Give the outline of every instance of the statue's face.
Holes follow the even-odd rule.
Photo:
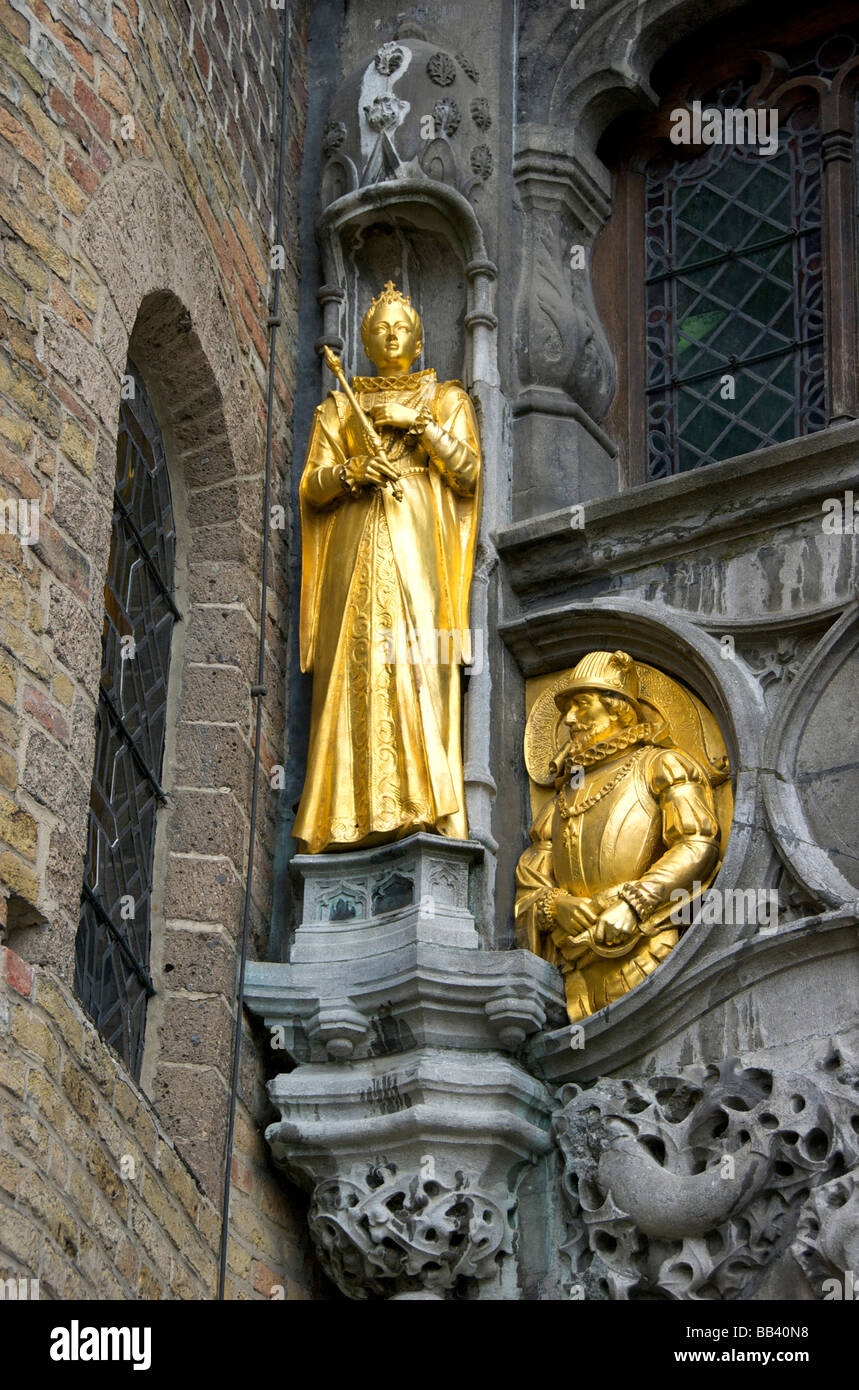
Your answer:
[[[419,323],[414,323],[404,311],[403,306],[395,304],[381,304],[370,322],[367,334],[366,350],[368,356],[381,374],[386,375],[408,372],[412,363],[421,352],[422,346]]]
[[[582,691],[573,696],[562,720],[569,730],[571,738],[577,743],[582,742],[590,743],[609,736],[622,726],[606,708],[597,691]]]

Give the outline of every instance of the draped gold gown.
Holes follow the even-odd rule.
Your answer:
[[[310,853],[381,843],[423,829],[458,838],[467,838],[460,726],[460,661],[470,662],[469,599],[480,505],[481,463],[477,423],[472,402],[459,382],[438,383],[432,369],[396,377],[355,377],[352,388],[366,414],[377,404],[395,402],[417,409],[428,406],[433,418],[423,435],[385,427],[381,441],[399,474],[402,501],[388,488],[364,487],[356,498],[345,492],[338,473],[348,458],[368,455],[367,445],[344,393],[331,392],[315,413],[299,494],[303,554],[300,634],[302,670],[314,673],[308,769],[293,834]]]

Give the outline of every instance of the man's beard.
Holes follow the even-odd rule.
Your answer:
[[[570,767],[574,765],[577,757],[591,747],[620,731],[620,727],[612,723],[608,728],[596,731],[593,725],[572,725],[569,740],[556,755],[550,766],[550,772],[556,777],[566,774]]]
[[[653,726],[646,722],[636,723],[626,726],[613,722],[608,728],[595,732],[592,726],[574,726],[569,740],[551,762],[549,771],[553,779],[565,779],[573,767],[595,763],[636,743],[644,741],[652,735]],[[594,756],[587,756],[594,749]]]

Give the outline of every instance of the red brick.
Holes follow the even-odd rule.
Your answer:
[[[64,155],[64,162],[67,170],[76,183],[88,193],[92,195],[99,182],[99,178],[97,173],[90,164],[82,160],[72,146],[66,145]]]
[[[25,712],[32,715],[40,725],[62,742],[67,743],[69,738],[69,724],[64,716],[51,701],[33,686],[27,685],[24,691],[24,704]]]
[[[112,125],[110,113],[103,103],[98,99],[85,82],[78,78],[75,83],[75,101],[94,129],[101,135],[103,139],[110,142],[112,134]]]
[[[0,947],[3,958],[3,967],[0,971],[0,976],[4,976],[9,986],[25,997],[29,997],[31,993],[33,974],[32,966],[21,958],[9,948]]]
[[[88,560],[67,542],[57,528],[43,516],[40,520],[39,541],[33,548],[57,579],[68,586],[84,603],[88,602],[90,573]]]
[[[202,34],[196,28],[193,43],[193,50],[204,81],[208,81],[210,66],[210,62],[207,49]]]
[[[60,283],[55,280],[51,286],[51,304],[62,319],[89,341],[93,342],[93,331],[91,318],[71,297],[65,290]],[[77,407],[76,413],[81,409]]]
[[[90,130],[82,115],[59,88],[52,86],[49,91],[48,99],[51,106],[56,113],[77,136],[85,148],[89,148],[92,138]]]

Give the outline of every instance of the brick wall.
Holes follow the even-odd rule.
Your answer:
[[[0,501],[37,502],[41,511],[37,545],[6,529],[0,534],[0,923],[29,988],[6,992],[16,1020],[31,1018],[33,1038],[47,1055],[27,1052],[20,1020],[5,1043],[22,1046],[21,1058],[9,1061],[22,1125],[52,1126],[41,1111],[42,1089],[25,1101],[21,1086],[36,1076],[59,1121],[74,1131],[78,1099],[101,1116],[113,1147],[135,1131],[118,1098],[156,1133],[144,1192],[121,1189],[129,1203],[113,1216],[138,1260],[147,1254],[134,1214],[145,1210],[155,1233],[145,1275],[123,1273],[101,1245],[90,1267],[80,1254],[86,1247],[90,1200],[100,1210],[86,1149],[72,1160],[82,1207],[67,1186],[58,1143],[21,1153],[12,1207],[33,1236],[37,1173],[75,1228],[68,1277],[186,1296],[192,1285],[173,1280],[167,1209],[190,1241],[213,1251],[213,1220],[221,1186],[230,1069],[230,1013],[248,840],[254,683],[259,610],[270,246],[273,239],[283,26],[288,23],[290,76],[281,322],[276,350],[273,501],[289,496],[298,266],[296,205],[306,93],[304,85],[305,5],[291,4],[288,13],[258,0],[0,0]],[[158,991],[148,1031],[141,1092],[103,1046],[72,999],[108,556],[120,384],[129,353],[145,378],[165,440],[184,536],[184,620],[171,674],[171,742],[162,780],[169,798],[160,824],[152,969]],[[296,1267],[286,1274],[299,1291],[306,1256],[298,1233],[301,1199],[284,1188],[269,1167],[259,1129],[267,1115],[249,1035],[235,1167],[234,1269],[243,1290],[264,1296],[271,1273],[285,1273],[285,1231]],[[261,817],[256,845],[253,951],[261,950],[269,916],[276,796],[265,794],[269,765],[283,760],[287,612],[283,532],[273,530],[268,594]],[[193,1217],[166,1184],[188,1164],[207,1197],[198,1192]],[[77,1051],[58,1020],[72,1017],[84,1040]],[[188,1280],[210,1280],[211,1268],[185,1270]]]
[[[0,1130],[0,1279],[18,1275],[39,1279],[41,1298],[207,1299],[216,1291],[221,1216],[166,1133],[155,1110],[107,1048],[66,987],[6,949],[0,947],[0,1084],[4,1120]],[[291,1300],[324,1297],[301,1230],[301,1212],[269,1171],[257,1111],[240,1103],[233,1161],[233,1188],[226,1297],[236,1299],[283,1297]]]

